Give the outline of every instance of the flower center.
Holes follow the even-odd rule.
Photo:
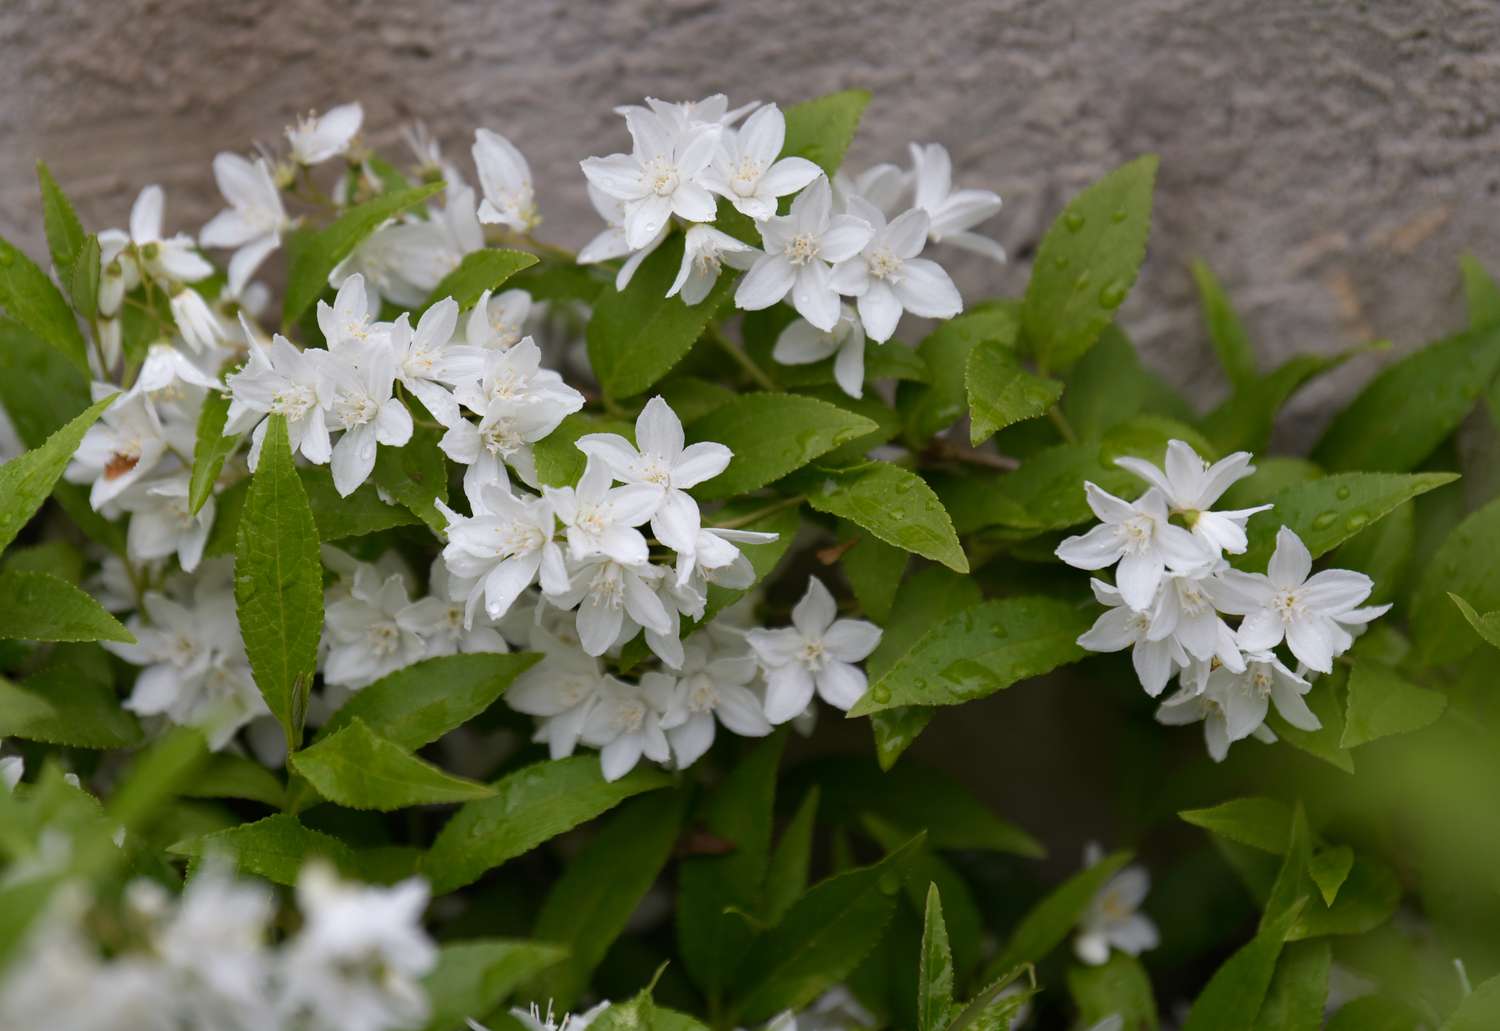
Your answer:
[[[340,397],[335,406],[335,412],[346,428],[368,423],[378,415],[379,405],[369,395],[351,395],[347,394]]]
[[[690,710],[699,713],[708,712],[713,709],[718,699],[714,683],[710,677],[701,674],[692,678],[692,685],[687,696],[687,703]]]
[[[289,422],[294,422],[303,418],[316,402],[315,393],[311,387],[304,385],[291,385],[273,395],[270,407],[272,413],[284,415]]]
[[[800,266],[804,265],[818,256],[820,249],[820,242],[817,236],[811,233],[803,232],[795,235],[787,244],[784,252],[786,257],[792,264]]]
[[[671,468],[657,456],[645,456],[645,461],[641,470],[642,479],[649,483],[663,487],[670,487],[671,481]]]
[[[811,671],[816,671],[820,669],[825,659],[825,648],[822,640],[805,640],[798,659]]]
[[[399,644],[400,630],[394,623],[379,623],[370,627],[367,632],[368,644],[371,650],[376,656],[384,658],[389,656],[397,650]]]
[[[635,699],[629,699],[620,703],[616,708],[612,722],[615,729],[622,733],[629,733],[639,730],[644,722],[646,714],[646,709],[643,703]]]
[[[499,419],[481,431],[481,437],[486,447],[491,453],[507,458],[525,445],[512,419],[507,417]]]
[[[1262,697],[1270,695],[1272,684],[1272,676],[1263,669],[1257,668],[1251,675],[1251,684],[1255,692]]]
[[[738,196],[745,197],[753,196],[756,192],[759,180],[764,172],[760,163],[748,157],[742,157],[731,181],[731,187]]]
[[[680,183],[679,175],[676,166],[663,156],[652,159],[645,167],[645,178],[651,190],[655,195],[663,197],[670,196],[677,190]]]
[[[903,261],[892,253],[888,248],[881,247],[876,249],[866,257],[867,269],[870,275],[882,280],[892,280],[898,277],[903,267]]]
[[[1135,516],[1120,524],[1120,533],[1123,538],[1123,542],[1127,550],[1136,553],[1146,550],[1150,546],[1153,536],[1153,522],[1145,516]]]
[[[1272,599],[1271,606],[1283,622],[1291,622],[1301,617],[1305,610],[1305,604],[1295,591],[1291,590],[1279,591]]]
[[[590,593],[597,602],[611,609],[618,609],[623,602],[623,581],[618,568],[614,563],[606,563],[596,573],[590,582]]]

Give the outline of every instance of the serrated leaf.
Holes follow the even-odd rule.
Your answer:
[[[1226,802],[1209,808],[1181,811],[1177,815],[1187,822],[1244,845],[1277,855],[1284,854],[1288,845],[1292,815],[1291,807],[1278,800],[1264,797],[1250,797]]]
[[[815,786],[805,794],[792,819],[787,825],[768,860],[764,882],[761,914],[767,925],[776,925],[806,888],[808,883],[816,816],[820,799],[820,790]]]
[[[928,484],[913,472],[887,462],[870,462],[846,469],[820,471],[807,496],[807,503],[814,509],[848,520],[888,544],[939,562],[961,574],[969,571],[968,561],[946,510]]]
[[[1292,357],[1269,373],[1237,385],[1233,394],[1201,420],[1202,432],[1224,453],[1238,450],[1263,451],[1268,445],[1277,415],[1290,398],[1313,379],[1340,366],[1351,358],[1386,345],[1381,342],[1374,345],[1352,348],[1333,355],[1298,354]]]
[[[256,801],[275,808],[281,808],[285,800],[285,789],[279,777],[256,760],[226,752],[215,753],[183,789],[184,796],[199,798],[230,798]]]
[[[549,890],[532,932],[538,939],[566,944],[568,958],[537,984],[538,994],[553,999],[563,1011],[571,1007],[588,985],[594,971],[668,861],[679,834],[687,795],[681,792],[657,792],[634,799],[619,808],[596,837],[569,864]]]
[[[1220,363],[1232,385],[1236,387],[1248,384],[1258,377],[1253,347],[1227,295],[1207,264],[1200,260],[1194,260],[1191,269],[1198,292],[1206,329]]]
[[[142,740],[141,727],[134,716],[122,708],[116,695],[107,657],[96,646],[66,645],[55,650],[46,665],[19,685],[0,678],[0,736],[89,749],[116,749],[132,747]]]
[[[927,891],[923,933],[919,961],[917,991],[918,1031],[942,1031],[949,1021],[954,1004],[954,965],[943,916],[940,894],[936,884],[929,884]]]
[[[294,886],[306,862],[321,858],[331,863],[345,875],[384,882],[393,878],[377,875],[377,866],[368,853],[353,848],[335,837],[306,827],[290,814],[277,814],[263,819],[177,843],[166,848],[169,853],[199,860],[206,856],[222,856],[231,861],[240,872],[287,886]]]
[[[1317,1031],[1322,1027],[1331,963],[1331,950],[1327,942],[1319,941],[1289,942],[1279,958],[1255,1027],[1269,1031]]]
[[[1500,325],[1465,332],[1427,346],[1383,370],[1333,421],[1313,451],[1312,458],[1327,468],[1396,471],[1414,469],[1457,428],[1500,368]]]
[[[845,153],[856,133],[861,116],[871,97],[869,92],[862,90],[846,90],[792,105],[785,110],[786,132],[782,155],[804,157],[818,165],[831,180],[841,164]]]
[[[1481,615],[1468,602],[1458,595],[1450,592],[1448,596],[1459,609],[1468,623],[1485,642],[1500,649],[1500,612],[1491,612]]]
[[[53,265],[61,281],[66,282],[87,236],[73,206],[43,161],[37,160],[36,169],[43,205],[43,221]]]
[[[110,405],[118,395],[112,395],[95,403],[50,436],[42,445],[0,465],[0,553],[7,547],[45,501],[80,444],[86,431]]]
[[[1430,725],[1440,718],[1447,706],[1447,696],[1441,692],[1413,685],[1390,667],[1368,659],[1361,658],[1354,661],[1348,680],[1346,720],[1340,743],[1343,748],[1351,748],[1388,736],[1416,731]]]
[[[986,696],[1022,680],[1040,675],[1085,656],[1075,639],[1093,623],[1090,615],[1075,606],[1045,596],[1018,596],[989,601],[955,614],[929,630],[849,711],[850,718],[901,705],[952,705]]]
[[[323,587],[317,527],[293,463],[284,416],[272,415],[269,422],[256,473],[252,477],[238,525],[234,572],[237,619],[257,686],[284,733],[291,752],[299,746],[323,625]]]
[[[58,642],[112,641],[134,643],[133,635],[88,594],[64,580],[47,573],[8,569],[0,574],[0,639]]]
[[[552,943],[534,941],[499,939],[476,939],[444,943],[440,946],[435,967],[422,981],[432,1008],[425,1031],[458,1031],[469,1017],[488,1014],[506,1002],[513,992],[537,975],[561,962],[567,955],[567,950]]]
[[[1189,424],[1196,420],[1196,412],[1157,375],[1144,367],[1131,340],[1114,322],[1101,332],[1098,342],[1072,367],[1060,405],[1069,424],[1082,441],[1100,441],[1117,425],[1144,413],[1165,417]]]
[[[1332,907],[1338,896],[1338,892],[1348,878],[1354,863],[1353,849],[1345,845],[1330,845],[1314,851],[1308,860],[1308,872],[1319,890],[1325,905]]]
[[[1039,247],[1022,309],[1023,337],[1043,372],[1067,369],[1093,345],[1134,283],[1145,254],[1150,225],[1157,157],[1148,154],[1116,169],[1075,197],[1046,233]]]
[[[462,311],[472,308],[485,290],[496,290],[518,272],[537,264],[538,258],[532,254],[511,249],[485,248],[465,255],[457,266],[442,279],[414,314],[414,318],[441,300],[451,297]]]
[[[866,617],[879,624],[888,622],[909,556],[906,551],[888,544],[847,521],[840,526],[840,545],[853,542],[840,556],[839,563]]]
[[[330,466],[299,467],[297,473],[316,527],[318,540],[331,541],[367,535],[400,526],[415,525],[421,520],[406,507],[388,504],[381,499],[376,483],[367,481],[347,496],[340,496],[333,482]],[[392,452],[398,449],[381,448]]]
[[[600,294],[587,327],[587,344],[590,363],[607,397],[626,398],[645,391],[667,374],[691,349],[733,288],[737,277],[725,272],[702,302],[690,307],[677,296],[665,296],[680,267],[683,251],[683,238],[673,233],[636,271],[625,291],[607,289]]]
[[[597,756],[590,754],[530,765],[505,776],[495,783],[495,797],[466,804],[446,823],[423,860],[422,869],[439,895],[468,885],[493,868],[610,809],[630,796],[668,785],[671,779],[659,769],[640,767],[613,783],[603,780]]]
[[[1063,395],[1063,384],[1055,380],[1035,375],[1023,367],[1013,348],[992,339],[981,341],[969,351],[965,380],[971,418],[970,436],[972,445],[979,445],[999,430],[1015,423],[1043,415]]]
[[[415,206],[442,190],[445,184],[440,182],[385,193],[345,211],[336,221],[321,230],[296,232],[288,241],[288,273],[283,302],[282,323],[283,330],[295,325],[328,287],[328,277],[338,263],[350,255],[358,245],[386,221]]]
[[[370,729],[404,749],[417,750],[487,710],[519,675],[539,661],[539,653],[481,653],[440,656],[426,659],[393,672],[352,694],[318,731],[320,738],[348,726],[355,718],[365,723]]]
[[[1492,1031],[1500,1017],[1500,975],[1480,983],[1476,989],[1463,997],[1459,1004],[1440,1027],[1438,1031]]]
[[[229,395],[215,391],[208,391],[205,396],[198,420],[189,489],[189,512],[196,515],[213,494],[219,476],[227,459],[239,447],[240,435],[224,436],[223,431],[230,401]]]
[[[0,239],[0,306],[9,316],[36,336],[68,357],[86,376],[89,372],[86,354],[87,345],[67,301],[44,272],[22,252],[7,241]]]
[[[445,458],[438,445],[442,433],[427,427],[417,427],[408,443],[401,448],[383,447],[378,450],[373,477],[375,483],[435,532],[441,533],[446,529],[447,519],[436,509],[434,501],[448,501],[448,474]]]
[[[758,939],[746,955],[739,971],[739,983],[745,986],[732,1013],[739,1024],[758,1023],[782,1011],[801,1009],[827,988],[846,977],[877,942],[893,912],[905,868],[920,841],[919,837],[874,865],[837,875],[816,885],[794,904],[780,924]]]
[[[1342,473],[1286,487],[1269,500],[1274,508],[1251,517],[1246,529],[1250,543],[1244,555],[1235,558],[1235,564],[1245,569],[1262,570],[1274,551],[1276,534],[1283,525],[1297,533],[1315,560],[1348,540],[1411,499],[1457,479],[1454,473]]]
[[[1447,536],[1426,564],[1410,608],[1410,630],[1417,657],[1427,666],[1457,661],[1472,653],[1480,643],[1463,613],[1444,601],[1445,594],[1462,596],[1478,613],[1500,609],[1500,498],[1467,515]]]
[[[76,312],[88,324],[96,318],[100,279],[100,248],[97,237],[91,234],[85,238],[74,260],[71,272],[64,281],[69,293],[69,297]]]
[[[794,472],[836,447],[875,431],[875,422],[833,404],[803,395],[765,393],[745,394],[696,421],[689,429],[689,440],[723,443],[735,454],[727,469],[698,487],[693,492],[702,499],[726,498],[752,491]]]
[[[1254,1031],[1259,1028],[1256,1019],[1271,983],[1291,923],[1297,914],[1294,909],[1272,925],[1264,928],[1248,943],[1235,952],[1215,973],[1193,1004],[1182,1031]]]
[[[1066,939],[1095,895],[1132,857],[1129,852],[1119,851],[1103,857],[1100,861],[1074,875],[1050,892],[1029,911],[1012,933],[1003,950],[989,966],[991,972],[1008,970],[1021,964],[1039,961]]]
[[[358,717],[352,717],[339,729],[289,757],[289,766],[325,798],[347,808],[387,811],[421,805],[451,804],[493,797],[494,788],[449,774],[373,731]]]
[[[962,418],[968,407],[967,375],[969,356],[980,343],[989,342],[1004,348],[1014,347],[1019,329],[1019,313],[1014,303],[1004,303],[975,309],[943,322],[918,345],[918,354],[928,368],[928,381],[924,384],[904,384],[898,393],[899,409],[903,413],[905,438],[915,447],[923,446],[929,438]]]
[[[1112,950],[1107,962],[1098,966],[1071,966],[1067,974],[1068,989],[1079,1011],[1079,1022],[1087,1028],[1113,1015],[1117,1015],[1121,1021],[1120,1031],[1154,1031],[1159,1026],[1156,1005],[1150,979],[1139,959],[1126,953]]]

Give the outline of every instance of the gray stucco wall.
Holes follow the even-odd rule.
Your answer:
[[[956,269],[969,294],[1020,291],[1027,257],[1050,215],[1070,192],[1119,161],[1147,150],[1163,155],[1151,261],[1122,318],[1155,366],[1210,398],[1221,389],[1198,324],[1187,260],[1206,257],[1229,286],[1268,362],[1299,350],[1332,351],[1381,335],[1409,347],[1461,321],[1455,259],[1462,250],[1500,259],[1500,222],[1487,216],[1497,201],[1500,7],[1491,0],[989,0],[985,2],[721,0],[363,2],[239,0],[9,0],[0,7],[0,233],[34,248],[42,242],[30,163],[45,156],[93,225],[123,224],[136,189],[153,178],[168,187],[170,227],[196,230],[217,205],[208,166],[215,151],[275,137],[296,112],[360,98],[374,140],[393,143],[400,122],[420,115],[464,161],[472,127],[483,124],[508,134],[528,155],[539,182],[548,238],[575,246],[595,230],[576,160],[619,149],[625,135],[610,106],[649,94],[678,99],[724,89],[735,99],[794,100],[853,85],[875,92],[852,162],[902,159],[910,137],[947,143],[963,180],[999,189],[1007,207],[991,227],[1017,260],[1000,270],[971,261]],[[1319,423],[1327,398],[1369,375],[1378,359],[1368,357],[1297,401],[1291,436],[1305,439]]]

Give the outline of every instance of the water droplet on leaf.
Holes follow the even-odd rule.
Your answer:
[[[1337,513],[1331,511],[1320,514],[1314,518],[1310,524],[1312,529],[1317,530],[1328,529],[1337,519]]]
[[[1347,500],[1350,496],[1351,491],[1348,485],[1341,485],[1336,490],[1336,496],[1338,500]]]
[[[1064,223],[1067,229],[1071,232],[1079,232],[1084,226],[1086,221],[1083,215],[1075,211],[1069,211],[1064,214]]]
[[[1102,287],[1099,294],[1099,303],[1106,308],[1116,308],[1122,303],[1128,291],[1128,285],[1119,280],[1114,280]]]

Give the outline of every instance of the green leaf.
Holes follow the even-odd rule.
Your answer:
[[[1205,324],[1211,342],[1221,365],[1233,386],[1237,387],[1246,386],[1258,378],[1254,351],[1247,334],[1222,287],[1206,263],[1197,259],[1190,268],[1197,287]]]
[[[782,1011],[801,1009],[827,988],[845,978],[875,945],[892,915],[905,869],[921,839],[916,839],[878,863],[829,878],[811,889],[793,905],[779,925],[756,940],[739,969],[739,982],[745,987],[733,1012],[737,1024],[759,1023]]]
[[[918,354],[930,370],[927,384],[904,384],[898,393],[899,407],[904,414],[906,439],[915,447],[921,447],[934,434],[952,425],[964,415],[969,403],[967,376],[970,355],[980,343],[991,343],[1004,348],[1014,347],[1019,329],[1019,315],[1013,303],[977,308],[942,323],[918,345]]]
[[[834,448],[876,430],[876,423],[838,406],[810,397],[789,394],[755,393],[742,396],[699,419],[690,427],[689,438],[694,441],[715,441],[725,445],[735,454],[725,471],[700,485],[693,493],[704,499],[726,498],[750,492],[793,472]]]
[[[47,438],[46,442],[0,466],[0,552],[7,547],[45,501],[70,460],[78,449],[84,434],[118,395],[112,395],[95,403]]]
[[[64,580],[46,573],[9,569],[0,574],[0,639],[43,641],[111,641],[134,643],[134,636],[88,594]]]
[[[1445,595],[1455,594],[1467,600],[1479,613],[1500,609],[1500,498],[1466,516],[1449,534],[1426,564],[1410,608],[1410,630],[1416,657],[1427,666],[1458,661],[1472,653],[1480,643],[1463,613],[1443,600]]]
[[[664,867],[677,840],[684,813],[685,792],[656,792],[633,800],[620,807],[597,836],[571,862],[549,890],[533,929],[536,938],[566,944],[568,958],[538,984],[538,994],[553,999],[560,1009],[567,1010],[587,988],[594,971]]]
[[[414,314],[419,315],[441,300],[452,297],[461,311],[473,308],[485,290],[496,290],[516,273],[537,264],[539,258],[529,253],[508,249],[486,248],[466,254],[458,265],[441,280]]]
[[[928,884],[918,975],[917,995],[918,1031],[942,1031],[950,1019],[954,1005],[954,966],[943,916],[940,896],[937,884]]]
[[[991,972],[1008,970],[1021,964],[1040,961],[1068,937],[1096,893],[1133,858],[1129,852],[1119,851],[1109,855],[1071,877],[1049,893],[1029,911],[1016,928],[1002,951],[989,966]]]
[[[43,222],[54,269],[58,272],[59,279],[66,282],[85,239],[86,234],[74,208],[44,162],[37,160],[36,170],[43,203]]]
[[[1322,727],[1314,732],[1292,727],[1273,711],[1268,715],[1267,724],[1283,741],[1348,773],[1354,773],[1355,765],[1352,753],[1341,745],[1345,718],[1340,693],[1345,678],[1341,670],[1336,669],[1334,676],[1320,680],[1306,697],[1308,707],[1320,721]]]
[[[206,740],[199,730],[189,727],[175,727],[138,755],[110,798],[106,810],[109,817],[118,826],[134,832],[161,815],[162,806],[171,798],[183,793],[209,758]]]
[[[55,651],[48,665],[19,685],[0,678],[0,737],[11,737],[73,747],[93,749],[116,749],[132,747],[140,742],[143,734],[135,717],[121,707],[115,693],[107,659],[96,647],[84,652],[81,647]]]
[[[7,241],[0,239],[0,307],[18,323],[69,358],[85,375],[89,374],[86,352],[87,346],[73,313],[65,299],[43,270]]]
[[[779,923],[791,906],[805,891],[808,883],[816,816],[821,795],[815,785],[806,794],[770,856],[765,875],[761,914],[768,926]]]
[[[1332,422],[1314,450],[1311,458],[1333,471],[1349,469],[1403,471],[1415,468],[1455,430],[1500,369],[1500,325],[1479,330],[1471,330],[1427,346],[1383,370]]]
[[[731,848],[723,854],[698,855],[684,860],[679,868],[676,930],[679,956],[691,977],[710,1000],[717,1000],[732,980],[751,938],[748,922],[738,914],[756,911],[760,899],[770,853],[770,830],[773,819],[777,769],[786,738],[784,731],[755,744],[711,793],[698,814],[705,832]]]
[[[1265,927],[1248,943],[1235,952],[1215,973],[1193,1004],[1182,1031],[1257,1031],[1261,1026],[1256,1019],[1271,984],[1289,927],[1296,916],[1295,907],[1270,926]]]
[[[1477,329],[1500,324],[1500,288],[1478,259],[1470,254],[1460,256],[1460,267],[1470,328]]]
[[[198,421],[189,490],[189,512],[196,515],[213,494],[219,476],[227,459],[238,448],[240,436],[225,436],[223,432],[230,400],[229,395],[215,391],[208,391],[205,396]]]
[[[357,717],[352,717],[338,730],[289,758],[290,768],[308,781],[323,797],[348,808],[387,811],[419,805],[449,804],[493,797],[495,788],[446,773],[386,738],[379,736]]]
[[[420,520],[405,507],[387,504],[381,498],[376,484],[368,481],[346,497],[340,496],[333,482],[330,466],[306,466],[296,470],[320,541],[332,541],[375,533],[398,526],[413,525]],[[384,452],[397,449],[381,448]]]
[[[1092,616],[1072,605],[1045,596],[1019,596],[992,600],[960,612],[931,628],[849,711],[850,718],[901,705],[952,705],[985,696],[1084,657],[1075,639],[1092,624]]]
[[[1023,335],[1042,372],[1067,369],[1093,345],[1134,283],[1144,257],[1149,233],[1157,157],[1148,154],[1115,170],[1074,198],[1051,226],[1040,244],[1022,309]]]
[[[1386,345],[1382,343],[1349,349],[1332,355],[1299,354],[1292,357],[1269,373],[1237,386],[1231,396],[1202,419],[1201,425],[1206,436],[1224,453],[1239,450],[1264,451],[1269,443],[1276,418],[1282,407],[1293,395],[1314,378],[1340,366],[1351,358]]]
[[[304,865],[312,859],[321,858],[331,863],[345,875],[384,881],[390,878],[370,876],[375,871],[368,856],[330,835],[307,828],[291,815],[277,814],[258,821],[247,823],[169,846],[168,853],[196,859],[219,855],[231,860],[241,873],[265,878],[273,883],[288,886],[294,885]]]
[[[425,1031],[456,1031],[464,1026],[465,1019],[475,1015],[487,1015],[505,1003],[516,990],[537,975],[554,966],[566,957],[566,950],[550,943],[493,938],[448,942],[440,946],[435,967],[422,981],[432,1008]]]
[[[1349,676],[1346,721],[1339,745],[1350,748],[1391,735],[1409,733],[1427,727],[1440,718],[1447,706],[1447,697],[1444,693],[1412,684],[1390,667],[1372,660],[1361,658],[1355,660]]]
[[[585,468],[586,457],[576,446],[577,440],[587,433],[615,433],[633,441],[634,429],[631,423],[576,413],[565,417],[557,429],[534,445],[533,450],[540,482],[546,486],[560,487],[575,485]]]
[[[1484,981],[1472,992],[1466,995],[1438,1031],[1492,1031],[1500,1020],[1500,975]]]
[[[615,782],[603,781],[597,756],[590,754],[529,765],[496,781],[494,797],[465,804],[443,827],[421,865],[436,894],[443,894],[468,885],[493,868],[610,809],[631,796],[668,785],[671,779],[659,769],[640,767]]]
[[[319,731],[320,739],[358,720],[402,749],[413,751],[432,742],[487,710],[521,673],[532,667],[541,656],[536,653],[481,653],[432,657],[397,670],[352,694]]]
[[[1287,944],[1277,962],[1276,968],[1255,1026],[1266,1031],[1318,1031],[1323,1025],[1323,1013],[1328,994],[1328,982],[1331,965],[1331,949],[1326,941],[1304,941]]]
[[[74,261],[71,274],[65,281],[74,309],[85,322],[91,322],[96,318],[101,269],[100,247],[96,236],[90,234],[84,240]]]
[[[284,416],[272,415],[269,420],[257,470],[253,476],[238,525],[235,559],[235,596],[239,626],[256,684],[271,711],[282,727],[290,750],[295,751],[300,741],[324,621],[322,572],[317,531],[302,484],[294,468]]]
[[[1391,474],[1387,473],[1342,473],[1286,487],[1270,499],[1274,508],[1251,517],[1246,529],[1250,543],[1244,555],[1236,558],[1236,565],[1246,569],[1262,570],[1274,551],[1276,534],[1283,524],[1299,535],[1315,560],[1348,540],[1411,499],[1457,479],[1454,473]]]
[[[345,211],[335,222],[320,230],[294,233],[288,241],[288,273],[283,302],[282,327],[284,331],[295,324],[328,287],[328,277],[338,263],[350,255],[358,245],[386,221],[419,204],[443,189],[445,184],[438,182],[407,189],[387,192]]]
[[[410,441],[401,448],[383,447],[378,450],[373,477],[376,484],[437,533],[446,531],[447,519],[436,509],[434,501],[448,501],[448,471],[444,456],[438,445],[442,432],[426,427],[416,427]]]
[[[221,752],[213,755],[189,783],[183,786],[182,792],[185,796],[197,798],[230,798],[256,801],[275,808],[281,808],[285,800],[285,788],[277,775],[255,760],[228,752]]]
[[[1187,822],[1210,831],[1232,841],[1277,855],[1284,854],[1288,846],[1292,816],[1291,808],[1281,801],[1264,797],[1251,797],[1229,801],[1209,808],[1180,811],[1177,815]]]
[[[1101,334],[1097,342],[1072,369],[1060,404],[1064,415],[1081,440],[1099,441],[1116,426],[1144,412],[1167,417],[1186,423],[1196,420],[1195,411],[1168,385],[1142,365],[1134,345],[1117,324],[1111,323]]]
[[[889,545],[845,520],[840,527],[840,546],[849,545],[839,558],[839,563],[866,617],[875,622],[884,624],[889,619],[909,556],[905,550]]]
[[[1318,887],[1325,905],[1333,906],[1340,890],[1350,874],[1355,860],[1353,850],[1347,846],[1340,845],[1325,847],[1314,852],[1308,859],[1308,873]]]
[[[657,1031],[656,1008],[651,994],[656,982],[665,968],[665,963],[657,971],[650,984],[626,1001],[613,1003],[595,1018],[589,1026],[597,1031]]]
[[[793,105],[785,109],[786,133],[782,156],[802,156],[820,166],[831,181],[856,133],[861,116],[872,96],[865,90],[846,90]]]
[[[968,561],[947,512],[938,497],[921,477],[906,469],[887,462],[869,462],[852,468],[821,471],[807,495],[807,503],[816,510],[838,516],[860,526],[885,543],[934,560],[961,574],[969,571]]]
[[[1123,1021],[1122,1031],[1155,1031],[1158,1027],[1157,1009],[1149,977],[1140,961],[1133,956],[1116,950],[1111,953],[1107,962],[1099,966],[1072,966],[1067,973],[1068,988],[1078,1008],[1080,1025],[1088,1027],[1117,1013]]]
[[[1032,374],[1024,368],[1012,348],[991,338],[977,343],[969,352],[965,380],[971,417],[970,437],[973,445],[979,445],[999,430],[1018,422],[1042,415],[1062,397],[1063,386],[1061,382]]]
[[[589,360],[606,396],[623,399],[647,390],[667,374],[690,350],[733,289],[737,276],[722,274],[709,294],[696,305],[689,307],[677,296],[665,296],[677,273],[683,254],[683,238],[674,233],[638,268],[625,290],[604,289],[596,303],[586,331]]]
[[[1474,630],[1485,642],[1500,649],[1500,612],[1492,612],[1481,615],[1466,601],[1458,595],[1450,592],[1449,597],[1460,610],[1466,620]]]

